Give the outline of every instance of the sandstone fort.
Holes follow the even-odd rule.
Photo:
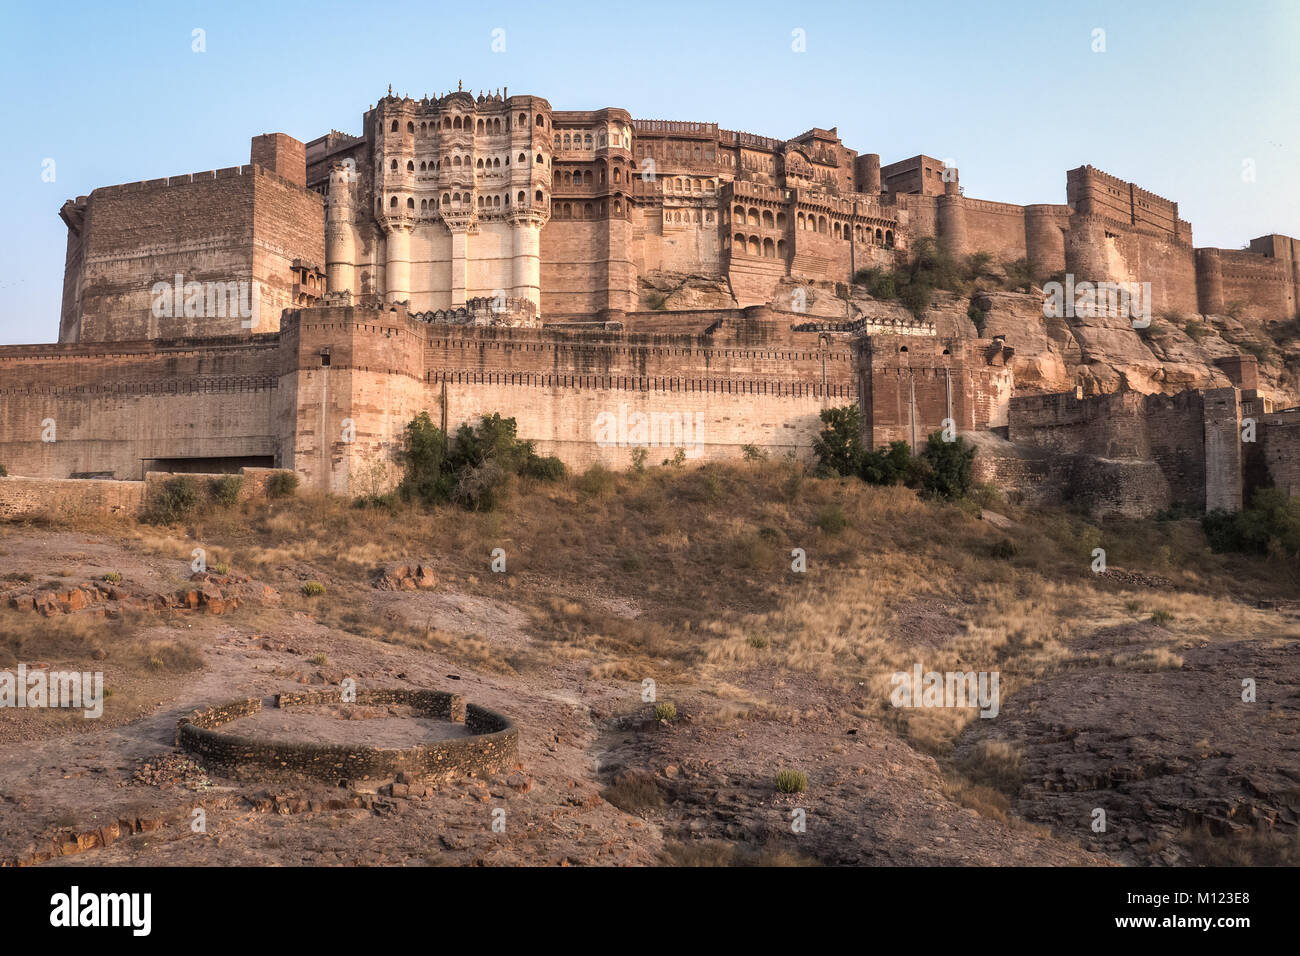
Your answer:
[[[1197,248],[1177,203],[1086,164],[1065,173],[1064,202],[1019,206],[971,196],[952,166],[925,154],[892,162],[846,147],[831,127],[780,140],[694,121],[637,119],[624,110],[561,111],[539,96],[459,90],[418,100],[389,92],[363,116],[359,136],[333,131],[306,144],[279,132],[253,137],[249,165],[100,188],[63,204],[68,241],[58,345],[0,347],[0,464],[45,493],[81,478],[139,481],[151,472],[292,468],[309,488],[353,495],[394,481],[403,426],[422,410],[447,429],[494,411],[517,419],[520,436],[572,464],[626,464],[642,439],[598,441],[597,423],[639,415],[671,434],[685,423],[694,456],[738,458],[744,446],[806,455],[826,407],[860,405],[868,443],[919,442],[948,421],[979,445],[982,474],[1027,499],[1077,499],[1095,512],[1147,513],[1176,503],[1237,509],[1251,486],[1271,485],[1300,494],[1300,418],[1295,370],[1256,345],[1297,319],[1300,240],[1267,234],[1238,249]],[[920,315],[868,292],[855,276],[904,267],[925,236],[954,258],[1025,264],[1033,280],[1024,291],[991,287],[966,298],[940,292]],[[1147,326],[1126,315],[1054,313],[1043,308],[1042,284],[1064,274],[1072,282],[1111,282],[1149,289]]]

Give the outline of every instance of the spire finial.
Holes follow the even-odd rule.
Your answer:
[[[463,80],[458,80],[458,92],[463,91]]]
[[[388,84],[388,96],[392,96],[392,83]]]

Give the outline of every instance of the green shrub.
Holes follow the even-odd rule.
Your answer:
[[[117,572],[110,572],[103,575],[103,580],[108,583],[115,584],[121,583],[123,579],[122,573]]]
[[[196,512],[201,502],[201,496],[197,480],[187,475],[181,475],[166,480],[152,496],[147,511],[147,520],[159,524],[171,524],[188,518]]]
[[[427,507],[450,501],[474,511],[492,511],[508,497],[514,478],[521,475],[540,481],[558,481],[566,476],[567,470],[562,461],[553,456],[538,456],[533,442],[517,439],[517,420],[494,413],[482,416],[476,425],[462,424],[451,439],[435,425],[426,411],[420,413],[405,427],[400,458],[404,474],[396,492],[401,500],[418,502]],[[371,497],[366,506],[389,507],[388,502]]]
[[[848,520],[840,505],[836,503],[832,503],[824,508],[817,517],[816,524],[818,528],[830,534],[836,534],[843,530],[848,524]]]
[[[276,472],[269,477],[266,487],[268,497],[272,499],[291,497],[295,494],[299,485],[299,477],[295,472],[284,470]]]
[[[8,473],[6,468],[2,465],[0,465],[0,477],[8,477]]]
[[[819,413],[824,426],[813,442],[813,450],[818,460],[818,473],[824,476],[838,476],[845,477],[860,474],[864,452],[862,445],[862,422],[860,409],[854,404],[825,409]]]
[[[631,457],[631,470],[636,474],[644,474],[648,451],[646,447],[637,447],[632,450]]]
[[[780,770],[776,775],[776,788],[779,793],[791,794],[802,793],[807,789],[807,778],[804,772],[792,770]]]
[[[758,462],[767,460],[768,456],[766,451],[753,444],[744,444],[742,447],[742,455],[744,460],[750,462]]]
[[[326,654],[322,653],[318,653],[309,658],[309,662],[317,666],[324,666],[329,662]]]
[[[1031,263],[1024,257],[1011,262],[1004,263],[1008,287],[1016,291],[1027,292],[1031,291],[1034,281],[1034,276]]]
[[[316,597],[326,594],[326,588],[322,583],[313,580],[303,583],[301,587],[301,593],[307,597]]]
[[[562,480],[567,474],[567,467],[557,456],[539,456],[535,454],[530,454],[521,467],[521,474],[539,481],[548,482],[556,482]]]
[[[973,300],[968,305],[967,312],[967,316],[975,328],[978,336],[983,338],[987,324],[988,313],[978,307]]]
[[[1173,621],[1173,615],[1168,611],[1161,609],[1157,609],[1152,612],[1149,621],[1155,625],[1163,627]]]
[[[891,443],[887,449],[879,449],[866,452],[863,456],[860,472],[862,479],[870,484],[883,485],[905,484],[911,481],[916,470],[910,448],[906,441],[898,440]]]
[[[942,431],[936,431],[927,438],[926,445],[918,459],[921,487],[926,494],[948,500],[954,500],[966,497],[973,485],[972,464],[976,453],[975,449],[966,445],[964,439],[959,436],[952,442],[943,441]]]
[[[481,462],[460,469],[451,493],[451,501],[470,511],[487,512],[495,510],[508,496],[512,475],[496,460],[490,458]]]
[[[749,638],[749,646],[756,649],[766,649],[769,645],[769,641],[767,637],[760,635],[756,635]]]
[[[353,507],[364,510],[369,509],[387,511],[391,513],[396,511],[400,500],[396,491],[383,494],[372,494],[358,496],[353,502]]]
[[[1238,552],[1254,554],[1273,554],[1293,559],[1300,555],[1300,498],[1289,497],[1277,489],[1263,489],[1255,493],[1248,507],[1235,513],[1217,509],[1206,514],[1202,519],[1202,525],[1212,550],[1219,552]]]
[[[664,459],[662,463],[664,466],[668,466],[679,469],[683,467],[686,459],[685,450],[679,446],[670,459]]]
[[[239,495],[242,485],[243,477],[236,475],[224,475],[212,480],[209,485],[209,494],[212,500],[219,506],[229,508],[238,503]]]
[[[577,480],[577,489],[584,495],[592,498],[603,499],[612,496],[616,487],[616,481],[613,472],[600,463],[594,463]]]
[[[677,718],[677,711],[675,705],[670,702],[661,702],[656,704],[653,711],[655,720],[671,722]]]
[[[992,557],[1005,560],[1015,557],[1019,550],[1013,541],[1005,539],[992,545],[990,551]]]
[[[230,565],[225,562],[219,562],[212,569],[216,574],[224,576],[230,574]]]

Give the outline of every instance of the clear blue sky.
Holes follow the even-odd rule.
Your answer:
[[[0,343],[48,342],[56,339],[66,232],[56,213],[63,201],[99,186],[247,163],[250,136],[278,130],[307,141],[333,128],[359,133],[361,113],[388,88],[408,95],[501,87],[545,96],[556,109],[627,108],[635,117],[697,120],[785,139],[813,126],[836,127],[847,146],[892,162],[921,152],[957,162],[967,195],[1016,203],[1064,202],[1065,170],[1087,162],[1177,202],[1198,244],[1233,248],[1270,231],[1300,236],[1300,89],[1300,3],[1295,0],[1144,2],[790,2],[526,3],[458,4],[387,2],[367,4],[263,2],[101,4],[5,1],[0,13],[0,118],[5,166],[0,237]],[[206,31],[206,53],[191,52],[193,29]],[[492,53],[492,30],[505,30],[506,52]],[[792,52],[794,29],[806,31],[806,53]],[[1091,51],[1096,28],[1105,30],[1105,53]],[[1242,182],[1244,159],[1255,161],[1256,181]],[[55,182],[41,180],[45,159],[55,160]]]

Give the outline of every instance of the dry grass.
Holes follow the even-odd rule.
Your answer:
[[[305,612],[321,623],[364,638],[432,649],[486,670],[520,674],[544,660],[585,661],[592,679],[639,681],[648,674],[717,699],[738,670],[754,666],[801,671],[861,689],[857,710],[890,726],[918,746],[943,758],[976,712],[973,708],[896,709],[889,705],[892,674],[920,663],[925,670],[997,671],[1002,698],[1063,669],[1107,663],[1143,669],[1178,668],[1181,648],[1211,641],[1277,635],[1277,617],[1251,607],[1254,598],[1289,595],[1285,572],[1266,559],[1210,554],[1196,521],[1091,522],[1069,512],[1002,509],[1014,522],[1015,554],[993,557],[1009,534],[977,519],[970,508],[921,501],[911,490],[812,478],[799,464],[781,461],[611,472],[597,469],[555,484],[521,483],[499,512],[479,514],[452,507],[362,511],[339,499],[310,495],[213,512],[171,529],[100,518],[75,527],[110,532],[133,548],[178,559],[201,544],[209,560],[264,577],[285,595],[280,610],[238,610],[272,625],[279,614]],[[532,650],[508,651],[488,641],[367,615],[363,601],[375,572],[386,564],[413,560],[434,564],[440,588],[508,602],[528,612]],[[1105,547],[1110,567],[1163,575],[1176,590],[1122,591],[1089,571],[1092,547]],[[1173,618],[1121,651],[1090,649],[1087,639],[1101,628],[1133,625],[1163,611]],[[308,603],[293,594],[305,580],[321,580],[328,592]],[[508,575],[489,573],[490,554],[499,546],[507,553]],[[798,548],[808,556],[806,573],[793,572],[791,551]]]

